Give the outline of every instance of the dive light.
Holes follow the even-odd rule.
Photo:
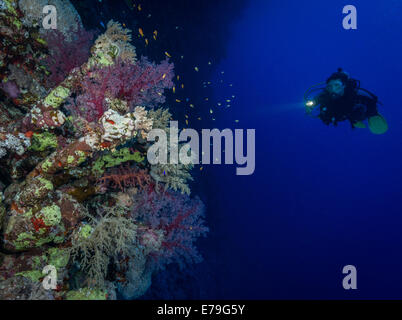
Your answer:
[[[307,102],[306,100],[305,106],[310,108],[315,106],[315,101],[313,100],[308,100]]]

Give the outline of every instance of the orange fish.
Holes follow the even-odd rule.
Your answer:
[[[139,28],[139,34],[142,36],[140,37],[144,37],[144,33],[142,28]]]
[[[25,135],[27,138],[31,138],[32,137],[34,132],[33,131],[29,131],[25,133]]]

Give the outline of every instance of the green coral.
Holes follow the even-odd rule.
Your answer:
[[[32,137],[31,144],[32,145],[28,148],[33,151],[43,151],[49,149],[53,149],[57,148],[58,144],[57,137],[53,134],[49,132],[45,132],[43,133],[34,133]]]
[[[36,41],[41,44],[45,46],[47,45],[47,44],[46,40],[43,39],[39,37],[35,39],[37,40]]]
[[[93,230],[93,228],[88,224],[84,225],[80,230],[79,233],[79,237],[83,239],[88,239],[91,234]]]
[[[83,163],[86,159],[87,157],[85,153],[86,152],[80,151],[82,150],[79,150],[75,151],[75,154],[79,157],[78,161],[78,165],[79,164]]]
[[[93,173],[99,175],[103,174],[105,168],[114,167],[128,161],[134,161],[138,163],[144,161],[144,157],[137,151],[133,153],[130,152],[129,148],[123,148],[116,151],[105,155],[96,160],[92,168]]]
[[[61,235],[62,236],[55,236],[53,240],[53,242],[59,244],[64,242],[65,238],[65,237]]]
[[[68,251],[67,249],[51,248],[47,251],[49,258],[48,263],[49,265],[53,265],[56,269],[58,269],[66,267],[69,261],[70,256]]]
[[[17,250],[25,250],[29,248],[31,244],[31,241],[36,239],[32,233],[25,232],[23,232],[19,234],[17,238],[13,243],[13,244]]]
[[[11,14],[16,16],[17,14],[17,12],[15,8],[14,9],[14,5],[16,5],[16,2],[14,1],[8,0],[4,0],[4,1],[6,5],[7,9]]]
[[[52,182],[44,178],[40,177],[38,179],[41,183],[45,189],[49,190],[53,190],[54,186],[53,186]]]
[[[41,166],[43,171],[45,171],[45,172],[49,170],[52,166],[53,164],[52,162],[48,157],[42,164]]]
[[[62,86],[59,86],[52,91],[51,91],[49,95],[45,98],[44,103],[46,106],[50,106],[54,108],[58,108],[70,94],[70,89],[66,88]]]
[[[96,50],[96,51],[95,55],[90,58],[90,62],[89,65],[92,66],[102,66],[100,67],[110,66],[114,64],[114,55],[115,51],[112,46],[110,52],[105,53],[102,49],[100,50]]]
[[[40,218],[42,219],[46,226],[53,226],[59,224],[61,220],[61,212],[60,207],[54,204],[54,205],[47,206],[43,208],[42,209],[39,213]]]
[[[38,197],[54,189],[52,182],[44,178],[40,177],[38,179],[40,183],[39,185],[36,185],[35,195]],[[32,212],[30,208],[31,213],[29,214],[32,215]]]
[[[16,274],[16,276],[22,276],[26,278],[28,278],[35,282],[37,282],[44,276],[41,271],[35,270],[32,270],[28,271],[24,271]]]
[[[71,291],[69,291],[66,295],[66,300],[106,300],[107,298],[107,292],[100,290],[93,289],[87,288],[80,288],[82,289]]]
[[[28,239],[35,239],[35,237],[31,234],[33,233],[24,232],[22,233],[20,233],[17,238],[17,241],[22,241]]]

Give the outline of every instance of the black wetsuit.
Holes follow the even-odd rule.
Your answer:
[[[329,92],[325,90],[315,98],[316,103],[320,106],[320,112],[319,117],[326,125],[332,124],[337,125],[337,122],[349,120],[352,126],[357,122],[362,121],[378,114],[377,107],[378,99],[374,96],[370,96],[359,92],[356,82],[352,79],[349,80],[341,79],[346,85],[344,95],[336,98],[333,97]],[[335,76],[340,73],[336,73],[327,80],[327,84],[332,79],[341,78]]]

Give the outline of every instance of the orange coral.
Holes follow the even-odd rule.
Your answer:
[[[104,174],[98,181],[98,182],[101,187],[116,190],[124,191],[129,188],[134,187],[138,187],[143,189],[150,184],[152,180],[147,170],[143,169],[133,168],[126,164],[112,169]]]

